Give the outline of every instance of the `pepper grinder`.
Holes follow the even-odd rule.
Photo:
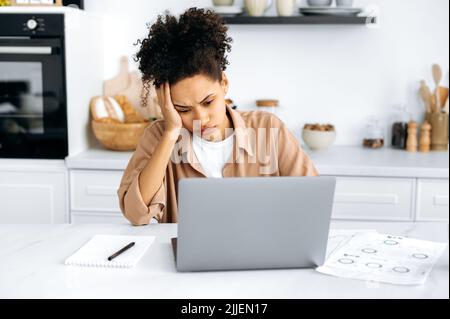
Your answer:
[[[421,134],[419,147],[419,151],[422,152],[428,152],[430,151],[431,137],[430,139],[431,133],[431,126],[426,120],[421,127]]]
[[[414,121],[410,121],[408,124],[408,134],[406,150],[409,152],[416,152],[418,143],[417,140],[417,123]]]

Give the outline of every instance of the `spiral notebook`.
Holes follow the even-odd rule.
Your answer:
[[[147,250],[155,240],[155,236],[128,236],[96,235],[74,254],[65,260],[65,265],[72,266],[98,267],[121,268],[130,268],[135,267]],[[108,261],[108,257],[112,255],[127,245],[132,242],[136,243],[135,245],[111,261]]]

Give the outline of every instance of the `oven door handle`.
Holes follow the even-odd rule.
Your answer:
[[[52,47],[48,46],[0,46],[0,54],[23,54],[44,55],[51,55],[52,53]]]

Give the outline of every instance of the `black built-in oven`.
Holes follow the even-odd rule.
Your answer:
[[[0,158],[43,159],[64,159],[68,154],[68,138],[64,38],[64,14],[20,14],[6,13],[0,15]]]
[[[64,6],[68,6],[80,9],[84,9],[84,0],[63,0],[62,2]]]

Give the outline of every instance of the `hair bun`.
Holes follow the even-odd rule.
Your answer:
[[[180,80],[199,74],[204,74],[220,81],[222,73],[229,63],[227,59],[226,53],[231,51],[232,40],[227,34],[228,28],[223,19],[212,11],[194,7],[187,10],[178,19],[169,14],[159,15],[156,22],[150,28],[148,38],[138,42],[141,46],[139,51],[136,55],[136,62],[139,62],[139,69],[142,74],[144,82],[148,82],[158,87],[165,82],[175,83]]]

